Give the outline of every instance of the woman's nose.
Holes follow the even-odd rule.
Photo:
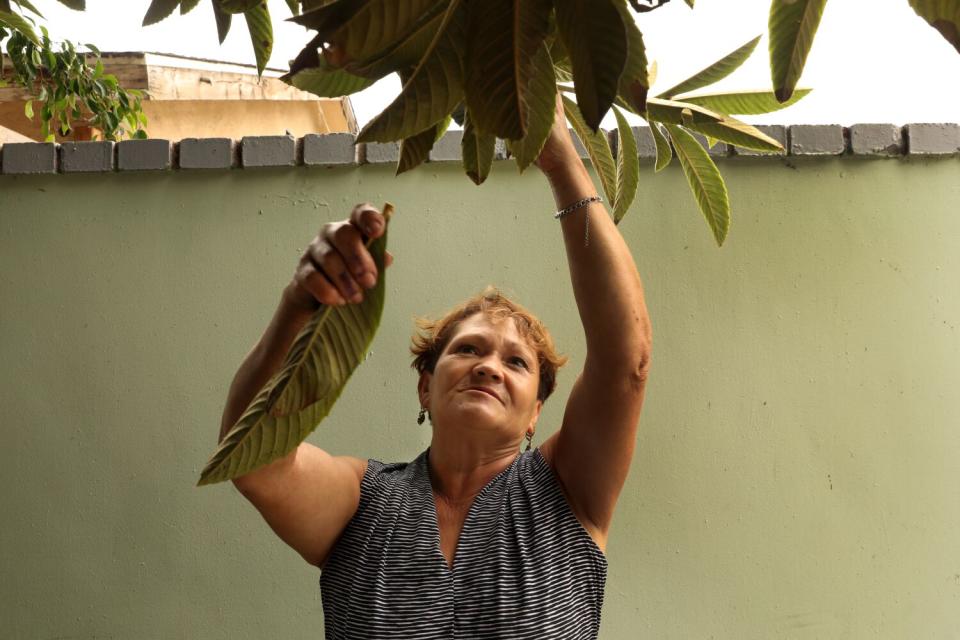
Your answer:
[[[488,377],[498,381],[502,378],[502,373],[499,367],[492,358],[486,358],[477,363],[474,369],[474,374],[480,377]]]

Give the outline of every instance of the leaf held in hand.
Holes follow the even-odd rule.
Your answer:
[[[217,450],[203,469],[198,485],[205,485],[236,478],[283,457],[295,449],[330,411],[356,367],[363,361],[380,323],[385,297],[385,273],[384,262],[387,232],[367,245],[377,267],[379,276],[375,287],[365,291],[363,303],[338,306],[321,306],[294,341],[281,368],[259,392],[240,419],[223,438]],[[388,202],[382,211],[389,222],[393,207]]]

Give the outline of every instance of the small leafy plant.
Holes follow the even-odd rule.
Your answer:
[[[126,135],[135,138],[146,138],[147,119],[142,110],[142,92],[122,88],[114,75],[105,73],[99,50],[94,45],[85,45],[89,53],[78,51],[74,43],[67,41],[57,44],[52,41],[46,28],[41,25],[37,35],[34,20],[12,11],[9,0],[0,0],[0,43],[4,44],[12,68],[11,79],[7,81],[5,66],[0,68],[0,84],[10,82],[23,87],[33,97],[25,102],[25,116],[32,120],[38,113],[43,139],[53,141],[57,135],[66,136],[79,124],[98,130],[104,140],[116,140]],[[13,4],[42,17],[29,1],[13,0]]]

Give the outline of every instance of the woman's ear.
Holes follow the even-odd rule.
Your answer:
[[[528,424],[528,428],[535,431],[535,427],[540,415],[543,405],[543,401],[538,399],[536,402],[535,407],[534,413],[529,425]]]
[[[418,394],[420,402],[420,406],[426,408],[429,406],[429,387],[432,377],[431,373],[425,371],[421,373],[418,382]]]

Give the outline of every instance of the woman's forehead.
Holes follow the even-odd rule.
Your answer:
[[[450,340],[452,342],[463,336],[472,335],[493,339],[501,339],[508,345],[534,352],[531,346],[517,328],[515,320],[511,317],[492,319],[482,312],[467,317],[458,324]]]

